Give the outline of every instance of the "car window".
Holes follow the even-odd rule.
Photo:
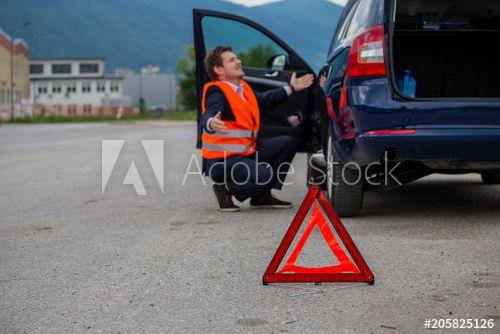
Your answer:
[[[212,17],[206,17],[202,19],[202,23],[205,46],[207,52],[218,45],[228,45],[232,47],[234,52],[241,59],[243,67],[252,67],[265,68],[272,57],[278,55],[284,55],[288,58],[289,54],[275,42],[270,38],[258,30],[246,24],[236,21],[224,18]]]
[[[372,4],[372,0],[360,0],[350,22],[345,35],[344,38],[350,39],[352,37],[357,35],[362,32],[365,27],[367,23],[367,20],[370,14],[369,12]]]
[[[348,60],[349,50],[348,49],[344,49],[341,53],[337,55],[333,61],[332,61],[329,74],[329,81],[331,80],[335,80],[344,77],[347,65]]]
[[[347,31],[347,29],[358,4],[354,4],[343,22],[332,48],[330,49],[329,53],[333,51],[339,44],[344,38]]]

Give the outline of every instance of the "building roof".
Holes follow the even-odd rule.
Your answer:
[[[14,51],[15,54],[19,52],[19,50],[25,49],[22,51],[28,58],[29,56],[29,48],[27,43],[22,39],[18,38],[13,40],[12,42],[11,37],[10,35],[9,35],[4,31],[0,28],[0,45],[4,45],[3,46],[10,51],[10,43],[13,42],[14,47],[17,47]]]
[[[114,75],[96,76],[68,76],[64,77],[58,76],[52,77],[54,76],[50,76],[32,77],[30,74],[30,81],[44,81],[65,80],[73,80],[71,81],[81,80],[85,81],[86,80],[121,80],[125,77],[121,76]]]
[[[28,45],[23,39],[18,38],[14,40],[14,46],[21,46],[21,45],[25,47],[28,51],[29,50],[29,46]]]
[[[71,61],[80,60],[84,60],[88,61],[90,60],[105,61],[105,57],[33,57],[29,60],[32,61],[57,61],[66,60]]]
[[[0,36],[1,36],[6,39],[10,42],[10,38],[11,39],[9,35],[2,29],[0,27]]]

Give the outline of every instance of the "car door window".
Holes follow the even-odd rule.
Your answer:
[[[215,17],[204,17],[202,23],[205,39],[205,48],[207,52],[218,45],[227,45],[232,47],[234,52],[242,62],[242,66],[246,67],[273,68],[279,63],[289,58],[289,54],[274,41],[259,31],[241,22]],[[285,57],[275,58],[279,55],[284,55]]]
[[[294,72],[299,77],[307,73],[313,73],[311,67],[291,48],[271,31],[246,18],[232,14],[198,9],[194,9],[193,14],[196,69],[197,102],[198,120],[198,136],[197,147],[201,147],[201,136],[203,129],[201,104],[203,93],[203,88],[210,79],[204,67],[204,59],[210,50],[219,45],[231,46],[233,50],[241,59],[245,74],[244,79],[256,93],[262,93],[275,89],[276,93],[290,82],[290,78]],[[319,145],[315,139],[314,134],[319,132],[317,125],[309,120],[315,110],[313,89],[317,87],[312,87],[296,93],[278,103],[266,103],[261,106],[259,137],[266,138],[286,135],[295,138],[301,142],[301,149],[313,152],[317,150]]]

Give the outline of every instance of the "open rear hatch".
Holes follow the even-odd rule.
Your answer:
[[[393,82],[397,92],[408,97],[423,98],[500,98],[500,59],[497,49],[500,38],[500,0],[394,0],[395,10],[391,48]]]

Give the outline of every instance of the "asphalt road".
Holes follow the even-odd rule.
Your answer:
[[[196,154],[193,123],[96,123],[53,125],[0,125],[0,332],[58,333],[77,332],[135,333],[148,332],[232,333],[237,332],[292,333],[373,332],[377,333],[424,332],[424,318],[451,318],[494,319],[496,326],[491,332],[497,332],[500,325],[500,186],[483,186],[478,175],[434,175],[402,188],[387,192],[368,192],[361,217],[342,220],[375,275],[375,286],[343,284],[262,286],[261,277],[294,215],[295,210],[252,210],[246,202],[240,213],[222,214],[216,211],[209,186],[204,185],[199,175],[191,174],[182,182],[192,154]],[[145,139],[165,139],[165,195],[161,192],[140,142]],[[103,196],[101,192],[101,139],[126,140]],[[299,154],[294,161],[295,173],[279,196],[299,205],[305,193],[305,155]],[[148,195],[137,196],[133,186],[122,184],[132,160],[136,165]],[[304,251],[310,262],[321,263],[328,258],[320,243],[312,241]]]

